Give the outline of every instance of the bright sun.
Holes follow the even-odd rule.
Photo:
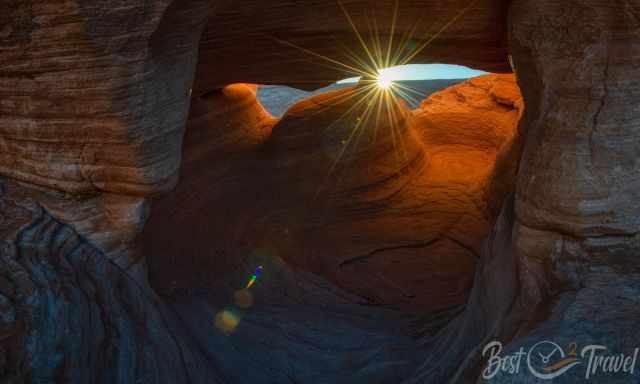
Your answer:
[[[384,90],[388,90],[393,85],[393,81],[391,77],[386,73],[384,71],[380,71],[377,78],[377,83],[378,87]]]

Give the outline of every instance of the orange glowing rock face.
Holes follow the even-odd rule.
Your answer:
[[[513,75],[492,75],[470,80],[433,95],[413,112],[390,91],[382,91],[374,81],[308,98],[291,107],[280,120],[272,119],[256,101],[254,87],[236,84],[199,101],[185,139],[183,182],[163,203],[155,205],[155,215],[163,215],[163,206],[189,206],[169,227],[171,242],[155,235],[152,245],[160,250],[152,254],[168,253],[175,241],[196,247],[189,254],[231,265],[253,249],[267,247],[290,265],[319,274],[371,303],[378,303],[407,310],[437,310],[464,303],[473,278],[481,242],[489,229],[487,207],[489,199],[502,200],[502,194],[488,195],[497,155],[510,146],[523,108]],[[185,282],[193,280],[194,271],[182,266],[165,271],[172,277],[183,273]],[[247,292],[238,291],[232,300],[239,309],[252,305]],[[204,244],[214,243],[225,247],[225,260]],[[218,321],[225,330],[233,323],[228,316]],[[157,216],[146,225],[157,230]],[[209,164],[206,175],[196,164]],[[215,221],[200,212],[215,212]],[[214,273],[206,277],[211,280],[221,279]]]
[[[431,145],[465,145],[474,147],[493,154],[514,137],[517,124],[524,110],[524,104],[514,76],[510,74],[501,75],[493,74],[471,79],[462,84],[445,89],[432,95],[422,103],[415,113],[415,124],[420,126],[425,142]]]
[[[521,105],[513,76],[496,75],[473,80],[443,92],[447,96],[440,109],[426,105],[411,113],[400,103],[393,101],[382,105],[380,114],[366,124],[342,155],[342,159],[331,168],[332,174],[315,200],[320,216],[332,209],[331,219],[315,229],[313,237],[305,237],[305,247],[314,249],[314,256],[303,261],[317,271],[331,271],[329,276],[340,285],[374,302],[394,303],[406,309],[416,306],[440,309],[463,301],[470,286],[481,242],[490,227],[484,211],[484,188],[491,176],[497,153],[512,140],[521,110],[513,105]],[[358,117],[341,117],[357,102],[336,100],[336,106],[327,101],[332,95],[325,95],[307,100],[292,112],[296,119],[282,119],[274,129],[274,136],[300,130],[316,132],[324,139],[317,142],[327,145],[327,130],[313,129],[334,124],[336,132],[352,132],[351,126]],[[493,93],[496,84],[515,91],[511,105],[499,103]],[[308,173],[322,165],[317,149],[306,153],[312,158],[297,164]],[[295,190],[305,190],[308,180],[300,186],[290,185]],[[311,149],[309,137],[295,135],[296,139],[306,141]],[[305,258],[296,254],[288,260],[299,262]],[[435,95],[433,104],[438,105],[439,96]],[[318,170],[318,179],[325,175]],[[292,153],[282,148],[282,153]]]

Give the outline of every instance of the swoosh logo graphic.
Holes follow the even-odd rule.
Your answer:
[[[571,366],[575,365],[579,363],[575,357],[570,357],[572,358],[566,358],[548,367],[543,368],[544,371],[549,372],[553,372],[557,371],[561,369],[567,365],[574,363],[577,363],[572,365]]]

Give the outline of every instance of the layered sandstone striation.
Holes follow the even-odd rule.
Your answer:
[[[143,195],[170,189],[177,179],[181,139],[188,110],[198,39],[197,29],[205,20],[209,6],[207,1],[193,1],[181,6],[169,1],[155,2],[150,6],[140,3],[120,7],[104,2],[98,4],[70,1],[62,6],[26,1],[9,8],[4,30],[0,85],[3,96],[2,108],[0,173],[12,178],[66,192],[84,194],[105,191],[123,194]]]

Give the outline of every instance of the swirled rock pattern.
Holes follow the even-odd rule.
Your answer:
[[[76,383],[143,382],[186,382],[188,376],[184,353],[188,353],[170,331],[159,301],[141,279],[133,277],[76,233],[72,228],[55,218],[42,207],[28,189],[3,181],[0,184],[0,206],[3,215],[0,224],[2,261],[0,268],[2,306],[2,379],[11,382],[71,382]],[[171,372],[160,371],[158,367],[172,367]]]

